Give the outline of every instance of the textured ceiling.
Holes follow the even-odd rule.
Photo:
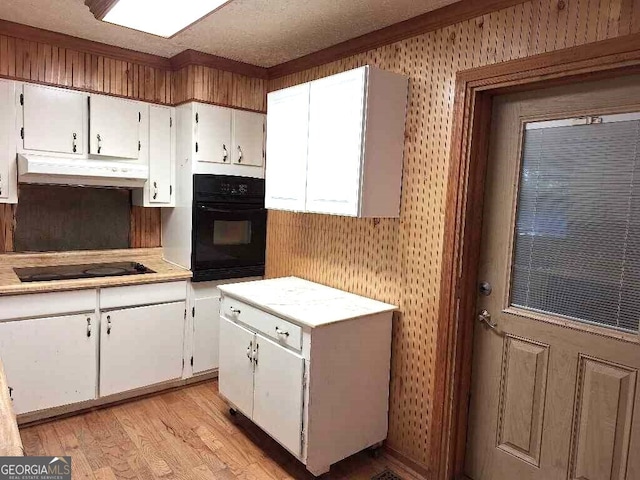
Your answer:
[[[450,4],[459,0],[234,0],[216,12],[170,39],[166,39],[98,21],[92,15],[82,0],[0,0],[0,19],[21,23],[74,36],[166,57],[170,57],[186,49],[192,49],[266,67],[275,65]]]

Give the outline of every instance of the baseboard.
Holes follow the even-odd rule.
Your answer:
[[[398,451],[393,449],[386,445],[383,448],[386,455],[391,459],[399,463],[402,468],[409,470],[417,478],[423,480],[433,480],[433,473],[428,469],[428,467],[413,460]]]
[[[59,419],[83,413],[93,410],[119,404],[144,398],[187,386],[217,378],[218,374],[217,369],[206,373],[184,379],[174,380],[153,385],[96,399],[23,414],[17,416],[17,422],[20,427],[26,427]]]

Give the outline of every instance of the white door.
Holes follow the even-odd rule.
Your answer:
[[[185,302],[177,302],[164,304],[102,312],[101,316],[100,367],[100,397],[105,396],[179,378],[182,373]]]
[[[195,156],[196,160],[202,162],[225,163],[231,163],[231,124],[232,110],[227,108],[209,105],[196,104],[196,135]]]
[[[219,363],[220,298],[218,295],[213,297],[199,298],[194,300],[194,330],[193,334],[194,338],[193,349],[193,373],[195,374],[210,370],[218,367]]]
[[[14,402],[15,413],[19,414],[94,399],[96,395],[97,371],[97,334],[95,313],[14,321],[0,323],[0,350],[7,378]]]
[[[233,110],[233,141],[232,160],[234,164],[254,166],[260,167],[264,165],[265,147],[264,143],[265,131],[265,117],[263,114],[238,110]]]
[[[140,122],[143,112],[143,103],[100,95],[91,95],[89,113],[90,120],[89,125],[90,146],[89,151],[91,155],[135,159],[139,157],[140,141]]]
[[[309,212],[356,216],[359,212],[360,181],[364,109],[364,94],[366,86],[366,70],[361,68],[312,82],[310,87],[309,136],[307,174],[306,208]]]
[[[28,84],[24,84],[22,101],[23,105],[23,149],[28,150],[74,154],[83,154],[85,146],[84,131],[84,126],[86,122],[87,94],[50,87]]]
[[[299,211],[304,211],[307,173],[307,157],[309,117],[309,93],[310,85],[307,83],[268,94],[267,104],[267,129],[266,148],[267,156],[265,182],[265,208]]]
[[[255,347],[255,334],[223,317],[220,317],[220,341],[219,372],[219,392],[232,404],[249,418],[253,417],[253,402],[254,376],[253,355]]]
[[[301,440],[303,405],[303,395],[304,359],[299,355],[257,334],[256,337],[255,372],[253,421],[296,456],[301,456]]]
[[[153,105],[149,106],[149,181],[147,182],[149,190],[149,199],[150,203],[170,203],[173,188],[171,184],[172,178],[172,129],[171,108]]]
[[[16,185],[16,174],[15,170],[16,158],[15,125],[15,82],[0,80],[0,105],[4,105],[0,112],[0,202],[5,202],[13,196]]]

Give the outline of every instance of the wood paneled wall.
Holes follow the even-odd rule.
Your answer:
[[[192,100],[198,100],[244,109],[266,111],[266,81],[205,67],[188,66],[176,71],[136,63],[5,35],[0,30],[0,77],[41,83],[165,104],[175,104]],[[161,220],[160,209],[133,207],[131,215],[131,247],[155,247],[161,245]],[[0,205],[0,252],[13,251],[13,219],[16,206]]]
[[[436,364],[437,314],[439,306],[444,218],[452,212],[444,211],[448,168],[455,75],[459,71],[640,31],[640,0],[532,0],[502,10],[305,71],[269,81],[269,91],[293,85],[367,64],[410,76],[408,115],[406,124],[401,215],[399,219],[377,221],[271,211],[268,217],[267,277],[295,275],[399,305],[401,312],[394,318],[388,446],[429,474],[437,467],[438,453],[430,440],[434,410],[432,395],[439,370]]]

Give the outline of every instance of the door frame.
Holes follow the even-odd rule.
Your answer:
[[[443,372],[435,380],[433,405],[439,407],[434,410],[431,435],[431,464],[438,480],[463,479],[471,376],[473,337],[477,292],[476,287],[481,242],[484,184],[487,162],[493,96],[513,92],[531,90],[581,81],[604,79],[627,74],[640,73],[640,33],[542,54],[494,65],[458,72],[456,78],[450,158],[445,212],[449,212],[445,219],[442,260],[441,293],[438,321],[435,371]]]

